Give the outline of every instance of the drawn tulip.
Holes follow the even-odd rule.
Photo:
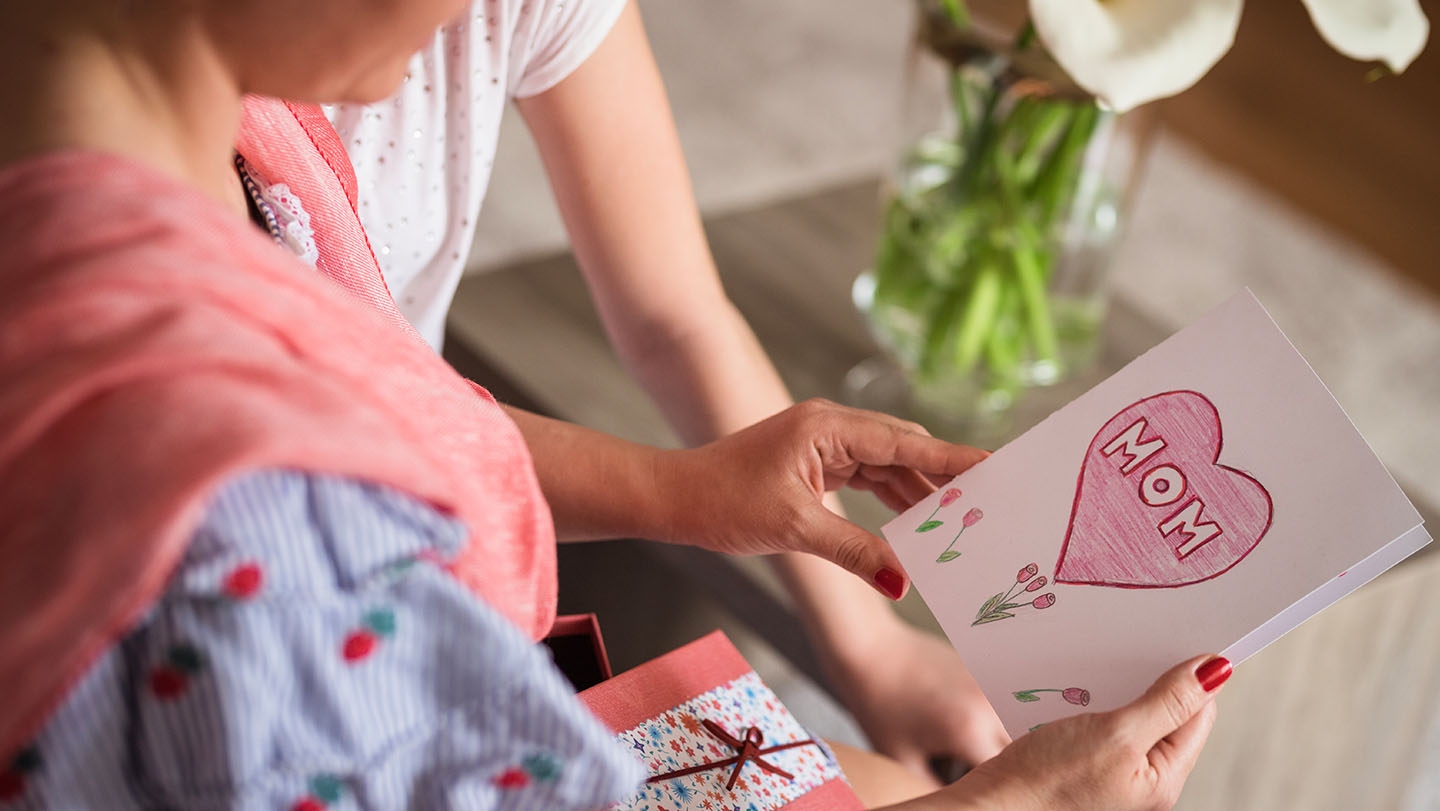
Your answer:
[[[962,518],[962,525],[948,546],[940,554],[935,561],[939,563],[945,563],[956,559],[961,556],[961,552],[953,548],[965,530],[973,526],[983,518],[983,512],[978,508],[971,508]],[[951,488],[942,495],[941,507],[948,503],[947,499],[952,501],[960,496],[960,490]],[[917,532],[925,532],[940,526],[942,522],[933,519],[933,512],[932,518],[917,528]]]
[[[929,516],[914,530],[919,533],[929,532],[943,525],[944,521],[935,518],[940,510],[952,504],[962,496],[962,491],[957,488],[949,488],[942,493],[939,503]],[[959,557],[957,553],[948,559]]]
[[[1040,693],[1061,693],[1062,698],[1070,704],[1085,707],[1090,703],[1090,694],[1088,690],[1076,686],[1062,690],[1057,688],[1041,688],[1017,691],[1012,694],[1016,701],[1023,703],[1031,703],[1041,701]]]
[[[1038,572],[1038,564],[1032,563],[1018,571],[1015,582],[1006,591],[995,594],[984,602],[976,613],[972,626],[987,624],[1016,616],[1016,612],[1024,608],[1045,609],[1053,605],[1056,600],[1055,593],[1049,592],[1040,595],[1029,602],[1024,602],[1021,595],[1028,592],[1035,592],[1045,587],[1049,582],[1046,576],[1036,576]],[[1016,698],[1021,701],[1034,700],[1017,693]]]

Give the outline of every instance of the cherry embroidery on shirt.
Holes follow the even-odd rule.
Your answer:
[[[312,777],[308,785],[309,793],[291,806],[290,811],[323,811],[340,800],[343,790],[343,786],[339,778],[332,775],[323,774]]]
[[[553,782],[559,779],[562,769],[560,760],[553,755],[543,752],[539,752],[526,756],[522,761],[522,769],[536,780],[543,783]]]
[[[394,612],[388,609],[380,609],[367,613],[362,627],[349,633],[342,644],[342,655],[346,662],[354,664],[364,660],[372,654],[380,641],[393,635],[396,627]]]
[[[503,789],[518,789],[528,787],[532,782],[549,783],[557,781],[562,774],[562,765],[560,759],[554,755],[546,752],[536,752],[524,757],[519,766],[507,768],[492,779],[492,783],[497,787]]]
[[[530,777],[524,770],[518,767],[512,767],[502,772],[493,779],[494,785],[502,789],[517,789],[527,787],[530,782]]]
[[[253,598],[263,588],[264,576],[263,569],[257,564],[252,562],[243,564],[230,571],[226,576],[223,582],[222,587],[224,594],[234,600],[241,601]]]
[[[178,644],[171,647],[167,653],[165,662],[156,666],[149,675],[148,684],[155,697],[163,701],[178,699],[187,691],[191,678],[204,668],[204,658],[193,646],[186,644]]]
[[[0,776],[0,801],[13,800],[23,795],[26,789],[29,776],[38,771],[42,764],[38,749],[32,745],[24,749],[15,756],[10,765]]]

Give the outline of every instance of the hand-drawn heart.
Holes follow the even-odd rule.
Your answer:
[[[1268,490],[1246,473],[1218,463],[1223,438],[1218,410],[1205,396],[1193,391],[1171,391],[1138,401],[1111,418],[1092,439],[1079,476],[1071,517],[1053,580],[1061,583],[1133,588],[1174,588],[1208,580],[1228,571],[1253,550],[1271,526],[1273,506]]]

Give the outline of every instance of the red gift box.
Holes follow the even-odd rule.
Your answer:
[[[651,776],[639,794],[615,808],[634,811],[726,811],[730,808],[799,811],[857,811],[864,808],[845,780],[829,749],[809,734],[767,687],[722,632],[717,631],[580,693],[580,698],[646,764]]]
[[[579,614],[558,616],[549,633],[542,641],[550,650],[552,658],[556,666],[578,692],[609,679],[613,676],[596,614]]]

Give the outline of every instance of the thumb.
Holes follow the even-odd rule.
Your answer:
[[[899,600],[906,592],[909,580],[892,548],[882,539],[828,510],[818,502],[807,512],[801,524],[800,550],[825,558],[858,576],[891,600]]]
[[[1231,664],[1226,658],[1206,654],[1189,660],[1166,672],[1136,701],[1116,711],[1132,739],[1149,749],[1185,726],[1213,701],[1214,697],[1231,673]]]

